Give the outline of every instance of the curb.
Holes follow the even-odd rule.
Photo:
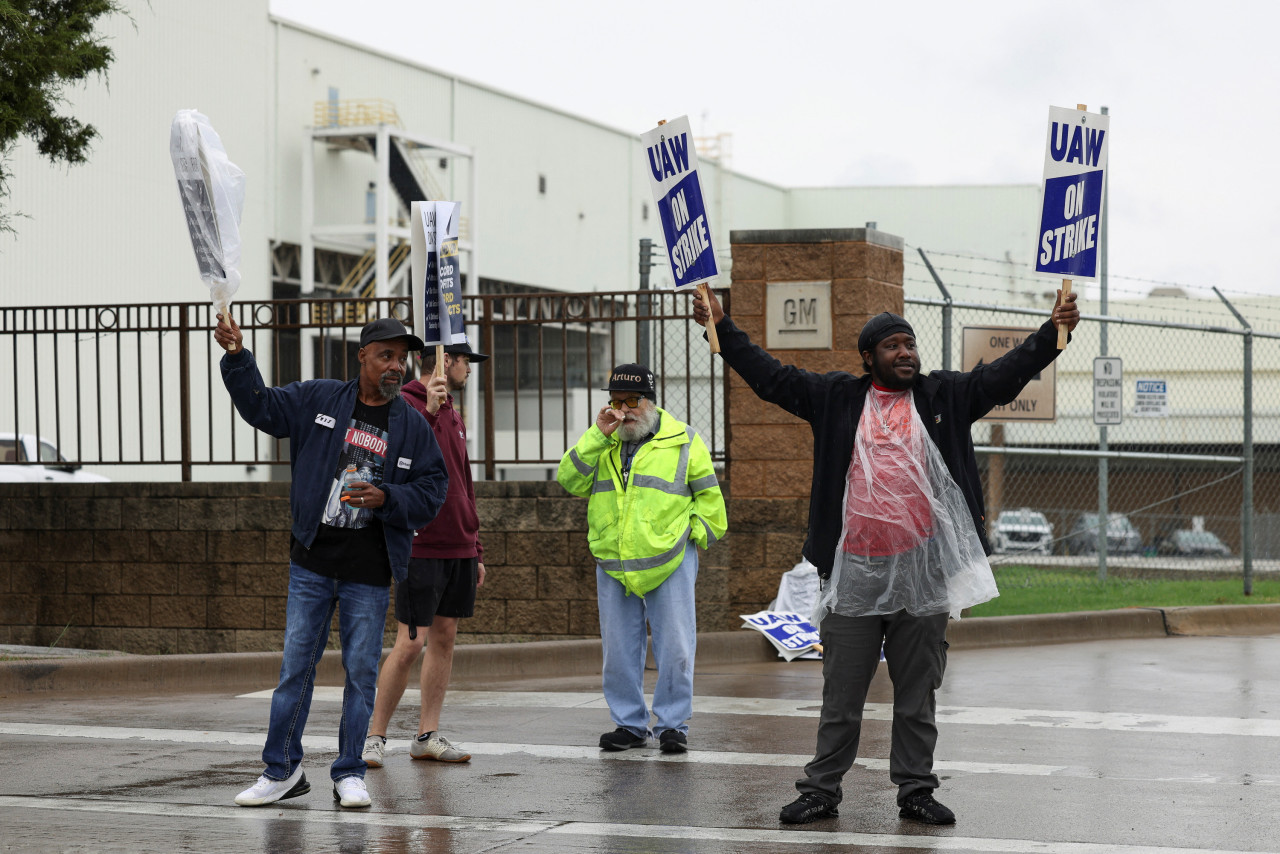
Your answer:
[[[109,695],[184,692],[249,692],[277,683],[281,661],[280,652],[155,656],[129,655],[0,661],[0,696],[64,693]],[[1127,609],[1042,615],[976,618],[958,621],[949,626],[947,636],[952,650],[1069,643],[1111,639],[1161,638],[1183,636],[1255,636],[1280,634],[1280,604]],[[453,676],[456,681],[586,675],[601,672],[601,647],[599,639],[470,645],[455,646]],[[699,633],[697,659],[699,666],[781,661],[766,639],[754,631]],[[317,667],[317,683],[341,685],[344,678],[339,651],[330,650]]]

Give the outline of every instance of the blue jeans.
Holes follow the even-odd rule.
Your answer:
[[[313,695],[315,672],[326,645],[335,608],[339,610],[339,625],[345,680],[342,711],[338,735],[339,753],[330,770],[333,781],[349,776],[364,777],[367,768],[361,754],[373,706],[389,596],[388,588],[342,581],[325,577],[291,563],[283,657],[279,683],[272,696],[268,734],[262,755],[268,779],[286,780],[303,758],[302,738]]]
[[[672,729],[687,734],[692,707],[696,630],[695,584],[698,570],[697,547],[690,543],[678,568],[661,585],[644,596],[627,595],[622,584],[597,567],[598,602],[603,650],[603,692],[615,725],[642,737]],[[646,623],[651,627],[654,654],[658,673],[652,711],[657,723],[650,731],[650,714],[645,702],[643,681],[646,656]]]

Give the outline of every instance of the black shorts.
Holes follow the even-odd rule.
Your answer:
[[[407,583],[397,583],[395,587],[395,616],[398,622],[408,625],[430,626],[434,616],[465,618],[473,617],[477,583],[477,557],[465,558],[410,558]]]

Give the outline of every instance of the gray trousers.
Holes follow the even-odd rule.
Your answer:
[[[900,611],[890,615],[852,617],[830,614],[822,621],[820,633],[823,646],[823,698],[814,759],[804,768],[806,776],[795,783],[800,793],[816,793],[837,804],[843,799],[841,781],[856,759],[866,695],[878,665],[882,640],[894,691],[890,767],[890,779],[899,786],[897,800],[900,805],[913,791],[937,789],[939,781],[932,768],[937,738],[935,692],[941,685],[946,662],[948,613],[919,617]]]

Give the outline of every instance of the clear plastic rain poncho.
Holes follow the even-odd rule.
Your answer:
[[[851,617],[893,613],[902,610],[919,617],[947,612],[958,619],[961,610],[997,597],[996,583],[966,502],[919,417],[910,392],[886,392],[873,387],[868,394],[857,433],[846,483],[843,527],[830,578],[823,586],[811,620],[817,626],[829,612]]]

